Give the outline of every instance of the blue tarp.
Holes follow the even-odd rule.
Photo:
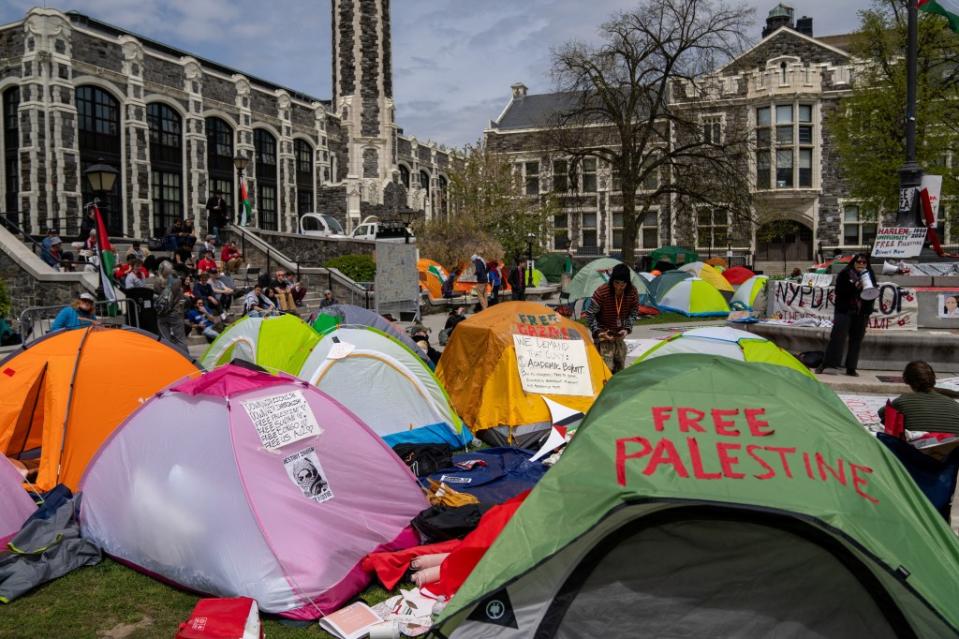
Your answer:
[[[529,458],[535,455],[534,451],[507,447],[500,447],[453,455],[453,464],[463,464],[473,461],[483,461],[485,465],[477,464],[469,471],[455,465],[420,479],[425,487],[428,479],[445,483],[455,490],[473,495],[483,504],[499,504],[534,486],[549,468],[540,462],[530,462]]]

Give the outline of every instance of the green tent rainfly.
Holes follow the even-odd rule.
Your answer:
[[[558,464],[542,479],[438,619],[435,632],[449,638],[697,636],[722,637],[959,637],[959,541],[893,456],[860,426],[831,389],[788,368],[701,355],[682,354],[654,359],[619,373],[604,389]]]

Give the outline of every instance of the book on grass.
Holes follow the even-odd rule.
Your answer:
[[[319,620],[319,626],[329,633],[340,639],[358,639],[367,635],[371,627],[383,621],[370,607],[361,602],[355,602]]]

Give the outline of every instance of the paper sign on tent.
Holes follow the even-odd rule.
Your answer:
[[[323,430],[319,425],[313,412],[302,391],[297,390],[286,393],[241,402],[258,434],[264,448],[274,450],[295,442],[322,434]]]
[[[526,393],[585,396],[593,396],[593,391],[585,342],[581,340],[541,338],[528,335],[513,334],[513,338],[519,375],[523,389]]]
[[[355,345],[345,342],[339,341],[335,341],[327,354],[327,359],[343,359],[352,353],[355,349]]]

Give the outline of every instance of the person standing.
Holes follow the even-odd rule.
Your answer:
[[[514,265],[511,269],[508,278],[508,282],[512,290],[511,299],[515,301],[525,301],[526,276],[525,269],[525,262],[519,256],[515,256],[513,261]]]
[[[871,268],[868,255],[859,252],[838,275],[836,280],[833,324],[823,363],[815,370],[818,375],[831,368],[837,368],[841,365],[844,351],[846,352],[845,365],[847,375],[858,377],[857,368],[861,344],[866,332],[869,316],[874,311],[874,301],[862,299],[861,295],[864,287],[863,277],[866,273],[875,287],[877,283],[875,274]]]
[[[624,368],[627,351],[624,338],[632,329],[632,325],[639,313],[639,296],[631,281],[631,275],[628,267],[624,264],[617,264],[612,270],[609,281],[596,289],[585,313],[586,318],[595,343],[600,354],[612,372],[616,373]]]
[[[217,244],[220,244],[220,231],[226,224],[227,217],[226,213],[227,209],[227,205],[222,193],[219,190],[207,200],[206,207],[208,218],[208,233],[213,235]]]
[[[564,257],[563,267],[561,277],[561,286],[560,291],[565,291],[568,287],[571,281],[573,274],[573,264],[572,255],[568,250]]]
[[[160,264],[158,277],[154,286],[159,295],[154,306],[157,316],[157,325],[161,336],[181,352],[188,353],[185,330],[185,313],[187,301],[184,295],[181,279],[174,274],[174,268],[171,262],[165,260]]]
[[[488,277],[485,260],[482,257],[474,253],[471,258],[474,267],[475,275],[475,281],[474,292],[477,297],[480,308],[480,310],[484,310],[488,307],[488,303],[486,294],[486,290],[488,282]]]
[[[492,260],[486,263],[488,280],[491,287],[491,303],[495,304],[499,302],[499,294],[502,283],[502,276],[498,260]]]

